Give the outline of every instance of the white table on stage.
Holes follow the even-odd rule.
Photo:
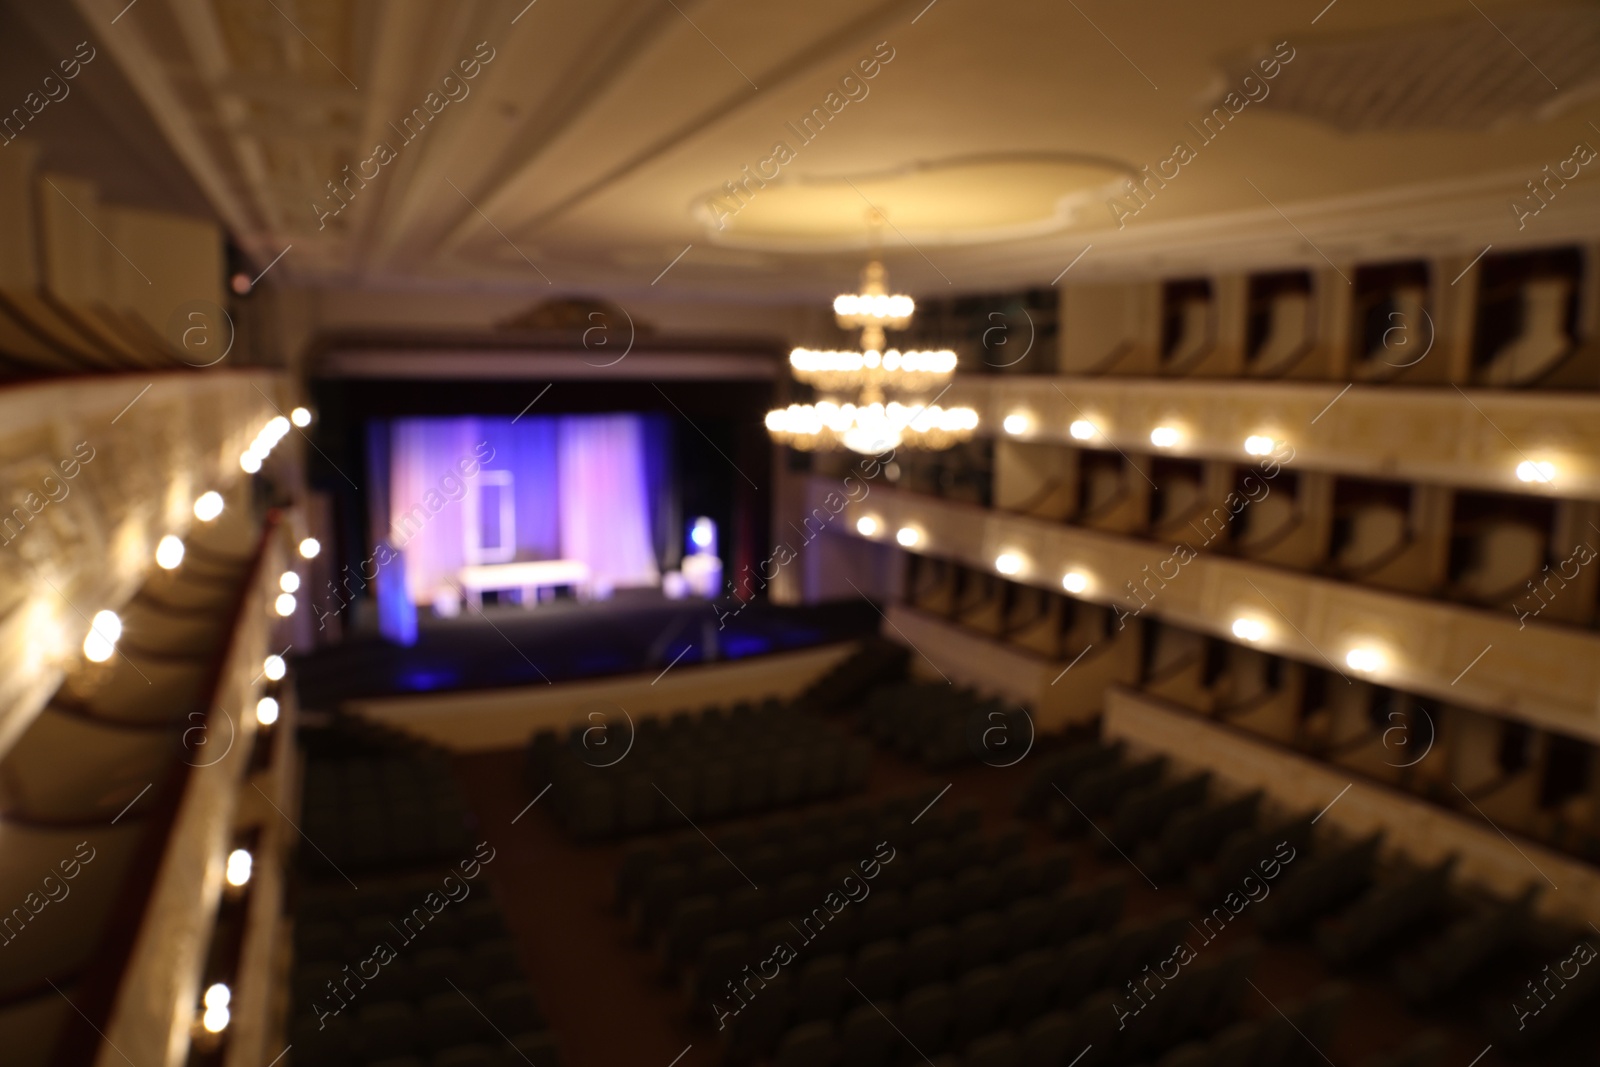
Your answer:
[[[538,590],[566,585],[574,587],[580,599],[588,599],[592,572],[587,564],[576,560],[545,560],[467,565],[457,574],[460,586],[473,604],[481,608],[483,591],[517,589],[524,605],[533,604]]]

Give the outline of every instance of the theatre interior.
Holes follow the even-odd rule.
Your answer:
[[[1600,6],[1575,0],[812,0],[51,0],[0,0],[0,1065],[36,1067],[1592,1067],[1600,1057]]]

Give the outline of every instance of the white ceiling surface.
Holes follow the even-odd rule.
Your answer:
[[[585,0],[135,0],[73,0],[217,209],[261,267],[293,245],[276,269],[295,284],[608,291],[775,300],[830,294],[854,279],[861,250],[797,251],[792,242],[709,228],[696,203],[786,142],[796,151],[758,220],[775,221],[807,180],[853,178],[889,209],[882,244],[897,286],[923,296],[1049,282],[1086,247],[1079,278],[1275,259],[1319,264],[1427,249],[1462,253],[1600,233],[1600,197],[1580,178],[1519,231],[1509,198],[1584,139],[1600,147],[1600,83],[1572,74],[1574,21],[1593,5],[1453,0],[1231,0],[1197,5],[1186,0],[863,0]],[[1101,192],[994,240],[1007,200],[1038,195],[1039,157],[1100,160],[1134,169],[1168,158],[1183,138],[1197,155],[1119,231]],[[1365,87],[1389,70],[1399,93],[1499,78],[1522,107],[1509,115],[1450,108],[1451,121],[1408,125],[1390,102],[1376,127],[1350,132],[1313,116],[1338,114],[1349,127],[1350,101],[1317,99],[1319,84],[1342,90],[1329,68],[1357,55]],[[895,229],[895,185],[872,176],[976,157],[1019,160],[1014,176],[1003,165],[968,168],[973,181],[946,183],[952,231],[918,239]],[[1274,80],[1295,106],[1248,106],[1205,146],[1191,130],[1250,61],[1284,41],[1296,52]],[[810,145],[785,126],[821,104],[843,75],[885,40],[895,55]],[[391,129],[485,41],[495,58],[408,145]],[[325,184],[368,158],[381,140],[398,153],[322,231],[312,202],[330,203]],[[1417,74],[1416,56],[1455,66],[1435,83]]]

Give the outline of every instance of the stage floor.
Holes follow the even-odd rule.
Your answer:
[[[882,617],[864,599],[786,608],[754,601],[719,630],[718,619],[707,600],[674,601],[637,594],[602,602],[555,601],[531,610],[487,605],[481,614],[469,607],[456,619],[420,618],[418,644],[406,648],[383,641],[374,629],[358,627],[340,644],[295,657],[297,691],[302,708],[328,710],[349,699],[523,686],[621,675],[721,660],[735,660],[802,649],[863,637],[878,631]]]

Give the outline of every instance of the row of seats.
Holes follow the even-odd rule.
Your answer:
[[[1032,725],[1026,711],[1014,704],[982,697],[973,689],[929,682],[902,681],[878,686],[868,693],[857,714],[859,726],[877,744],[936,770],[984,760],[1008,763],[1032,740]]]
[[[796,702],[802,707],[816,711],[829,712],[855,706],[876,686],[904,679],[909,664],[910,648],[895,642],[875,636],[863,641],[855,651],[816,680]]]
[[[937,982],[921,985],[896,1001],[877,1001],[855,996],[856,1006],[841,1020],[823,1019],[795,1025],[780,1041],[773,1061],[779,1067],[858,1067],[894,1063],[914,1064],[931,1055],[962,1067],[1061,1067],[1088,1049],[1083,1062],[1105,1064],[1132,1060],[1198,1033],[1210,1033],[1237,1015],[1239,998],[1257,951],[1249,943],[1194,964],[1141,1008],[1131,995],[1115,987],[1129,976],[1105,964],[1140,959],[1159,949],[1164,954],[1177,932],[1166,922],[1130,929],[1116,936],[1092,935],[1055,953],[1038,950],[1021,957],[1008,969],[990,966],[967,973],[958,983]]]
[[[324,757],[313,754],[307,759],[301,823],[306,835],[335,867],[350,872],[402,869],[431,862],[448,863],[471,855],[473,842],[468,825],[466,808],[455,788],[443,754],[415,748],[348,757],[337,753]]]
[[[1360,840],[1340,840],[1331,832],[1313,835],[1314,814],[1263,818],[1259,793],[1212,798],[1206,776],[1173,776],[1162,759],[1136,759],[1119,746],[1090,741],[1045,755],[1018,798],[1019,813],[1047,819],[1063,835],[1089,835],[1107,851],[1120,850],[1160,884],[1181,878],[1204,906],[1218,902],[1231,892],[1243,894],[1246,876],[1259,873],[1259,862],[1285,844],[1294,850],[1292,862],[1282,864],[1264,896],[1248,906],[1249,923],[1258,933],[1277,939],[1306,938],[1332,968],[1389,975],[1415,1009],[1430,1010],[1492,994],[1502,969],[1529,961],[1530,973],[1539,971],[1539,945],[1559,944],[1568,934],[1533,918],[1534,889],[1514,901],[1497,900],[1452,882],[1453,858],[1425,867],[1380,855],[1378,834]],[[1572,1033],[1583,997],[1574,992],[1557,1011],[1542,1013],[1537,1026],[1509,1027],[1496,1041],[1508,1047],[1543,1047]],[[1396,1053],[1396,1062],[1410,1062],[1411,1052]]]
[[[1114,878],[1095,885],[1066,887],[1054,895],[1038,894],[1017,900],[1006,907],[967,913],[948,911],[934,916],[906,914],[904,895],[892,890],[877,910],[863,908],[857,922],[835,925],[844,913],[829,922],[824,935],[805,943],[808,952],[837,960],[860,992],[871,998],[892,997],[919,980],[942,980],[986,965],[1016,958],[1030,951],[1061,947],[1093,930],[1110,928],[1121,914],[1126,883]],[[713,1001],[729,1001],[728,983],[744,981],[746,968],[771,955],[779,943],[796,947],[805,940],[786,919],[767,924],[754,934],[739,929],[707,939],[697,961],[683,983],[690,1008],[698,1011]]]
[[[391,826],[396,812],[412,813],[421,805],[438,805],[437,825],[449,825],[451,834],[424,840],[429,847],[373,853],[370,862],[352,864],[362,873],[356,889],[317,852],[330,849],[307,816],[307,834],[317,847],[303,849],[292,897],[294,960],[290,981],[290,1067],[507,1067],[511,1064],[559,1067],[560,1052],[522,970],[501,909],[491,893],[486,860],[474,844],[465,805],[442,753],[382,737],[369,728],[341,722],[326,730],[304,731],[308,750],[307,807],[315,790],[320,813],[378,810]]]
[[[571,728],[564,740],[553,730],[540,731],[529,742],[526,777],[533,795],[554,784],[552,806],[571,837],[584,841],[649,832],[670,826],[714,821],[848,795],[864,789],[869,768],[870,746],[843,737],[817,719],[771,701],[759,708],[739,704],[726,713],[713,707],[696,716],[681,712],[667,720],[647,719],[630,728],[628,722],[595,721]]]

